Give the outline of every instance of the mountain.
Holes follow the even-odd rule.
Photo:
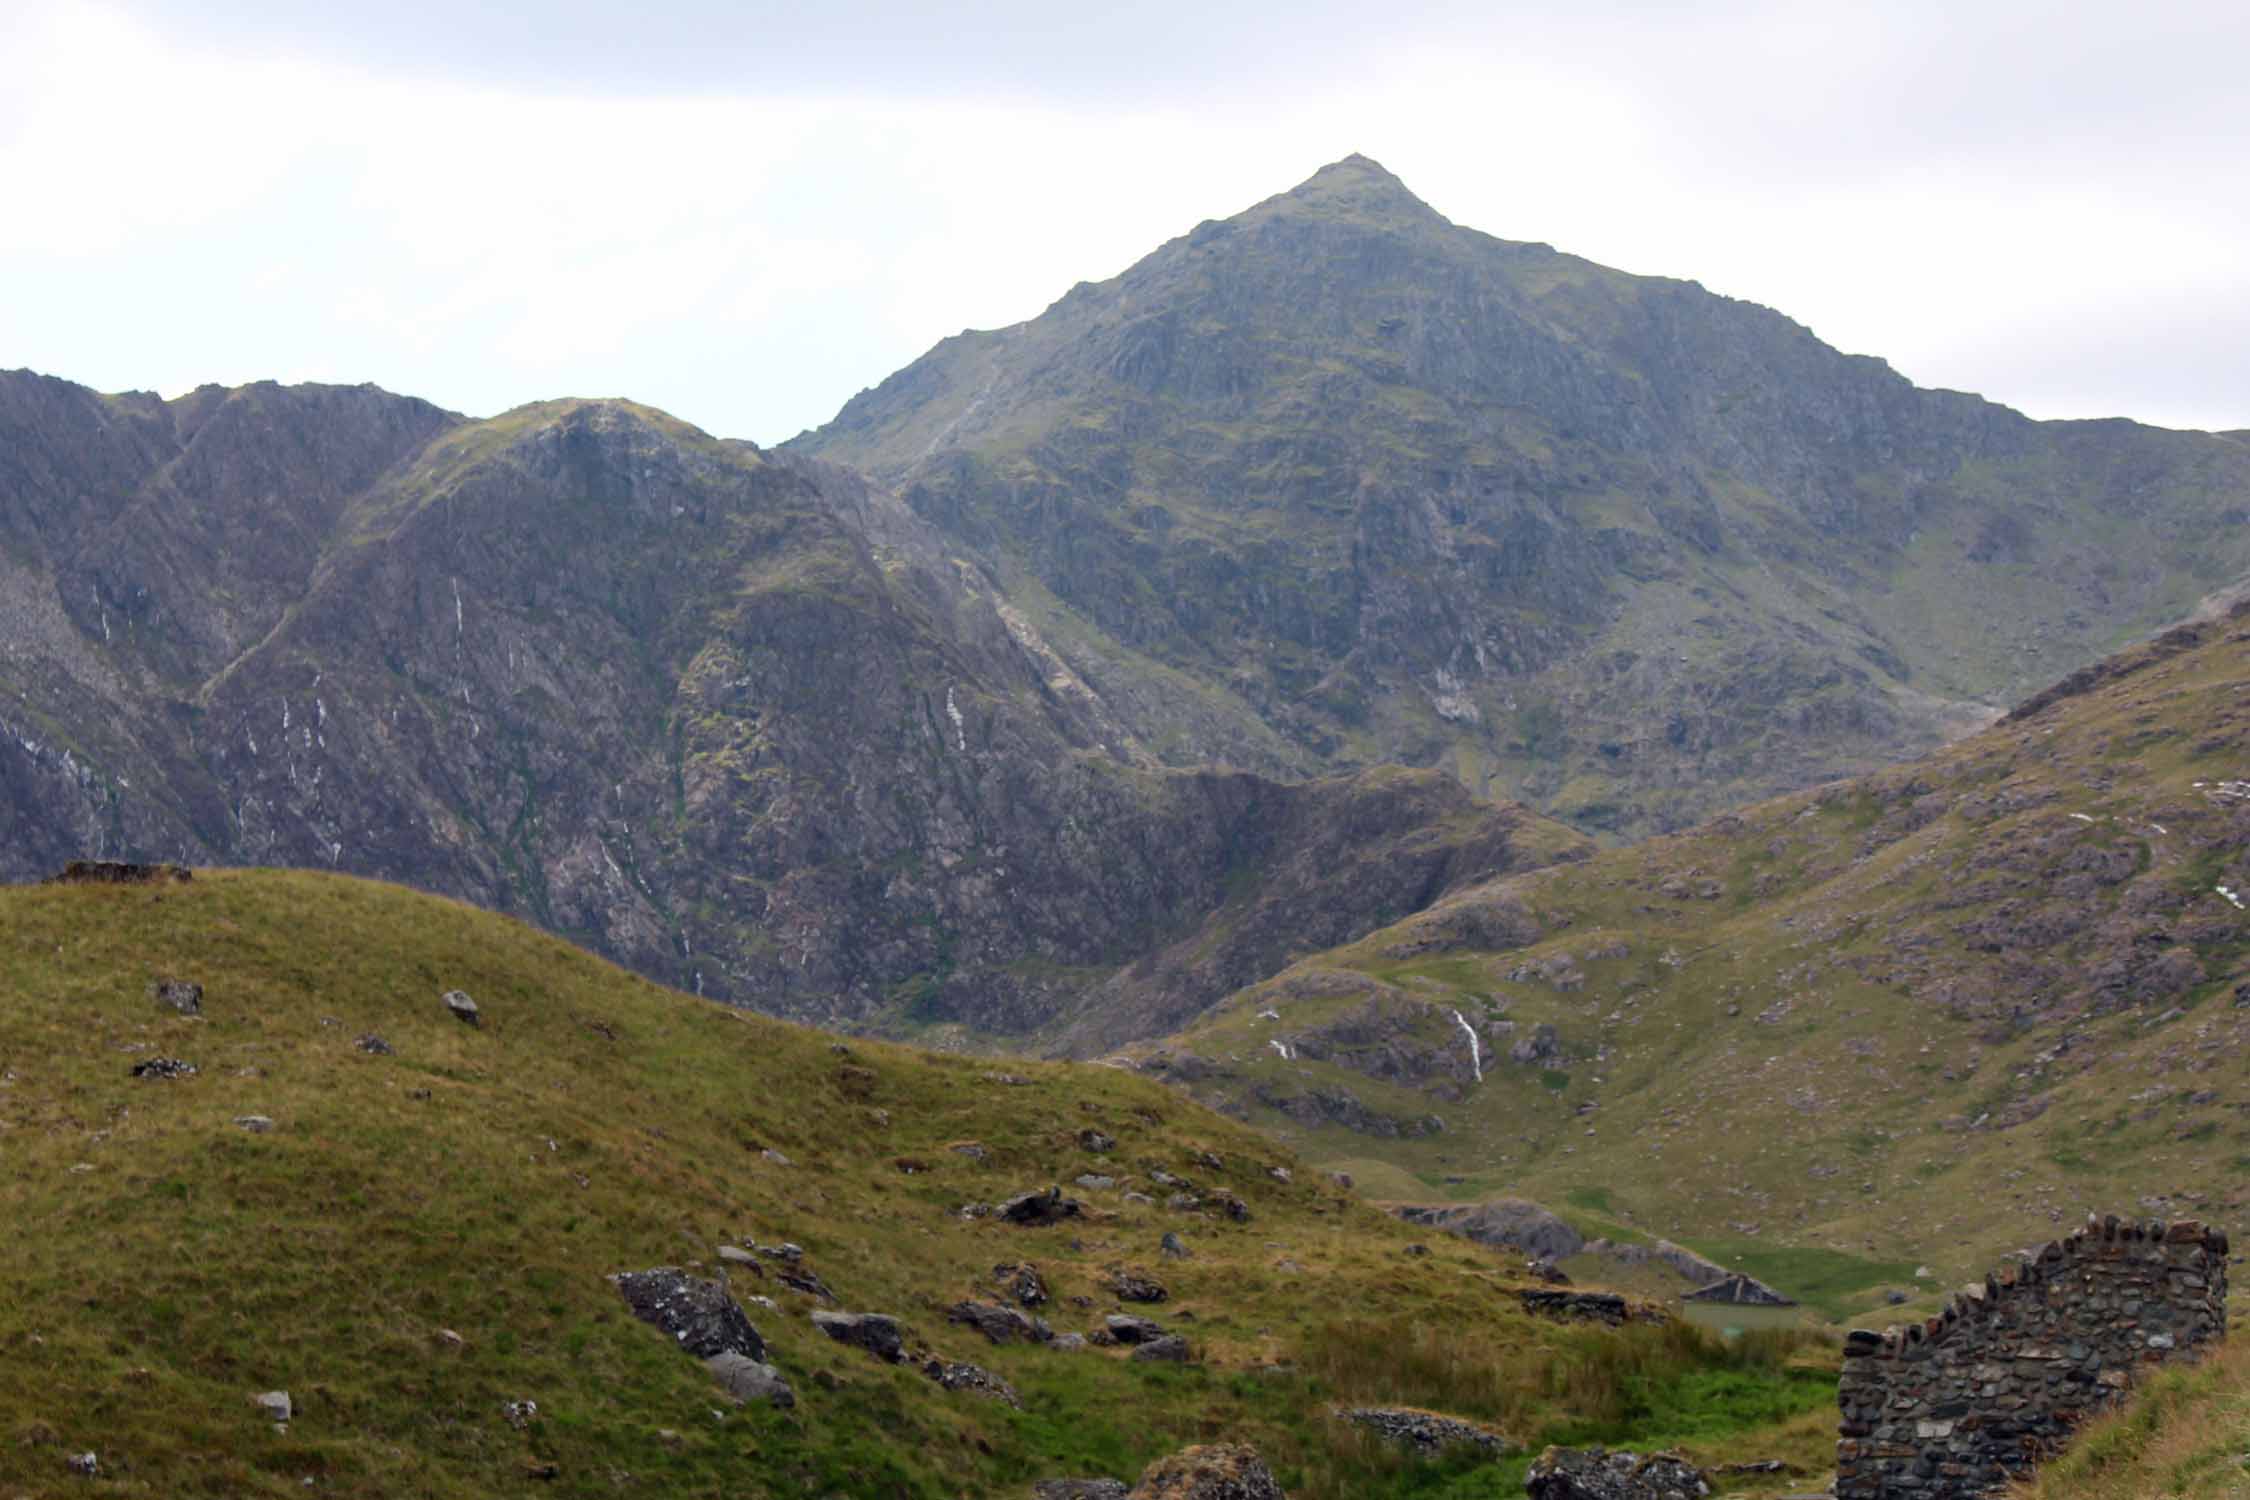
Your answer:
[[[84,853],[328,868],[395,879],[528,917],[685,989],[832,1026],[1036,1042],[1091,1027],[1095,1047],[1160,1033],[1287,961],[1405,915],[1466,880],[1584,851],[1580,838],[1513,807],[1479,804],[1443,775],[1390,768],[1288,786],[1227,769],[1163,770],[986,583],[889,495],[823,463],[722,441],[628,401],[553,401],[478,423],[370,388],[209,388],[168,403],[19,373],[0,377],[0,878],[33,879]]]
[[[1108,282],[1079,285],[1029,323],[949,338],[790,447],[863,469],[978,560],[1133,737],[1173,765],[1221,761],[1298,776],[1389,761],[1447,768],[1465,782],[1613,837],[1676,829],[1741,802],[1909,757],[1983,723],[2040,684],[2185,616],[2200,597],[2250,573],[2250,452],[2238,440],[2110,421],[2040,423],[1971,395],[1918,389],[1878,360],[1840,354],[1782,315],[1675,280],[1624,274],[1538,244],[1505,241],[1447,222],[1376,163],[1354,156],[1232,219],[1202,224]]]
[[[1547,1202],[1613,1240],[1663,1236],[1787,1288],[1824,1285],[1837,1313],[1878,1315],[1886,1291],[1941,1289],[2094,1208],[2230,1220],[2250,1203],[2241,1170],[2250,1147],[2250,759],[2250,605],[2239,605],[2064,679],[1982,733],[1917,763],[1741,809],[1687,833],[1477,888],[1248,990],[1141,1062],[1389,1198],[1466,1201],[1505,1193]]]
[[[1543,1437],[1685,1439],[1703,1462],[1772,1455],[1824,1462],[1835,1397],[1834,1341],[1745,1351],[1655,1327],[1555,1323],[1526,1313],[1521,1260],[1398,1224],[1260,1137],[1147,1080],[1111,1068],[988,1061],[834,1038],[657,989],[526,925],[403,889],[324,874],[201,871],[187,881],[0,889],[9,996],[0,1013],[0,1212],[15,1229],[0,1252],[0,1478],[10,1495],[325,1496],[657,1495],[1028,1496],[1035,1479],[1130,1479],[1174,1447],[1223,1439],[1254,1444],[1295,1497],[1521,1493],[1527,1454],[1417,1460],[1331,1415],[1336,1408],[1432,1407],[1534,1446]],[[1135,1358],[1130,1341],[1072,1344],[1115,1318],[1143,1317],[1180,1338],[1177,1363]],[[1056,1222],[1018,1224],[990,1206],[1057,1184]],[[729,1399],[780,1380],[793,1404]],[[661,1267],[692,1280],[646,1282],[613,1282]],[[731,1353],[724,1388],[702,1356]]]

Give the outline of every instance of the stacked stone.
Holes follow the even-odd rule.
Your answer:
[[[1942,1314],[1902,1330],[1852,1332],[1847,1340],[1840,1388],[1837,1500],[1951,1500],[1993,1492],[2061,1447],[2081,1422],[2118,1398],[2142,1366],[2186,1357],[2225,1336],[2227,1237],[2194,1221],[2135,1223],[2100,1217],[2020,1266],[2007,1267],[1949,1302]]]

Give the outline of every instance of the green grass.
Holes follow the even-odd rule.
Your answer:
[[[1390,1220],[1248,1129],[1121,1069],[1010,1061],[1002,1084],[989,1060],[830,1038],[663,991],[516,922],[396,888],[314,874],[204,874],[185,887],[0,889],[7,1000],[0,1008],[0,1219],[17,1228],[0,1263],[0,1492],[42,1494],[64,1483],[64,1454],[94,1448],[104,1467],[89,1495],[303,1495],[469,1497],[517,1490],[527,1460],[560,1466],[544,1493],[684,1495],[997,1496],[1053,1474],[1134,1474],[1163,1451],[1224,1436],[1259,1446],[1297,1497],[1486,1493],[1494,1473],[1409,1464],[1344,1432],[1327,1411],[1376,1377],[1347,1371],[1325,1330],[1342,1307],[1380,1330],[1443,1329],[1453,1354],[1392,1367],[1383,1389],[1418,1406],[1466,1403],[1532,1432],[1593,1415],[1594,1383],[1550,1387],[1542,1373],[1561,1359],[1619,1362],[1631,1337],[1532,1321],[1511,1297],[1521,1263]],[[900,1316],[913,1344],[989,1367],[1022,1392],[1021,1412],[939,1387],[819,1337],[806,1298],[736,1266],[734,1290],[778,1302],[749,1310],[799,1397],[795,1410],[727,1410],[703,1370],[626,1312],[605,1277],[657,1264],[721,1269],[718,1246],[794,1239],[848,1307]],[[1046,1272],[1058,1327],[1098,1327],[1110,1265],[1151,1268],[1171,1291],[1157,1315],[1194,1341],[1196,1365],[1152,1368],[1110,1352],[988,1346],[943,1316],[953,1300],[990,1292],[992,1266],[1029,1256]],[[1158,1166],[1238,1193],[1252,1220],[1173,1214],[1094,1191],[1079,1225],[1035,1232],[962,1216],[960,1207],[1100,1169],[1145,1186]],[[202,1018],[159,1011],[145,992],[159,975],[205,986]],[[1702,1391],[1689,1401],[1748,1423],[1731,1441],[1757,1445],[1764,1409]],[[160,1054],[194,1062],[196,1077],[157,1083],[128,1076],[133,1062]],[[279,1387],[300,1406],[286,1434],[261,1421],[249,1397]],[[456,1023],[437,998],[456,986],[477,997],[483,1026]],[[1089,1124],[1118,1139],[1114,1153],[1092,1158],[1075,1143]],[[528,1398],[541,1415],[519,1433],[501,1408]],[[1191,1260],[1158,1257],[1165,1229],[1187,1239]],[[353,1044],[372,1031],[396,1050],[376,1057]],[[252,1113],[275,1121],[262,1135],[234,1124]],[[1697,1344],[1664,1368],[1697,1369]]]

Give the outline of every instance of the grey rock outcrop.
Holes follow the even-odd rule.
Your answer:
[[[1534,1258],[1554,1261],[1574,1256],[1587,1247],[1586,1239],[1566,1222],[1540,1204],[1521,1198],[1498,1198],[1475,1204],[1398,1206],[1392,1212],[1408,1222],[1461,1235],[1477,1243],[1509,1247]]]
[[[670,1336],[683,1351],[705,1361],[725,1353],[740,1354],[755,1362],[765,1360],[766,1342],[723,1286],[716,1282],[697,1278],[669,1266],[618,1275],[610,1279],[634,1315]]]
[[[870,1313],[854,1314],[815,1310],[810,1315],[812,1322],[824,1334],[837,1342],[859,1348],[886,1362],[899,1363],[904,1357],[902,1332],[896,1320],[886,1315]]]
[[[744,1404],[760,1402],[779,1408],[789,1408],[795,1405],[794,1391],[777,1367],[740,1353],[729,1351],[705,1359],[706,1366],[721,1386],[735,1400]]]
[[[994,1210],[995,1216],[1011,1224],[1030,1227],[1044,1226],[1079,1217],[1082,1213],[1082,1207],[1077,1200],[1064,1197],[1057,1186],[1041,1190],[1027,1191],[1003,1201]]]

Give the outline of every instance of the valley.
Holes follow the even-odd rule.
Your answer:
[[[2250,1196],[2250,443],[2117,421],[2038,422],[1971,394],[1925,389],[1764,307],[1450,223],[1372,159],[1353,155],[1009,326],[950,337],[790,443],[759,448],[627,399],[548,399],[481,420],[375,387],[269,383],[110,395],[31,371],[0,372],[0,881],[0,1216],[18,1226],[0,1332],[0,1477],[14,1494],[448,1496],[553,1492],[1155,1500],[1184,1449],[1252,1496],[1557,1496],[1593,1445],[1671,1449],[1723,1495],[1798,1496],[1837,1472],[1838,1411],[1879,1449],[1891,1377],[1948,1337],[1959,1362],[2065,1359],[2104,1403],[2130,1357],[2184,1354],[2224,1324],[2227,1230]],[[2219,1473],[2183,1429],[2240,1405],[2233,1353],[2163,1377],[2044,1493],[2111,1494],[2162,1458]],[[2029,1293],[2084,1265],[2133,1279],[2113,1308]],[[1955,1412],[1927,1419],[1961,1466],[1992,1459]],[[1910,1371],[1897,1411],[1960,1405]]]

